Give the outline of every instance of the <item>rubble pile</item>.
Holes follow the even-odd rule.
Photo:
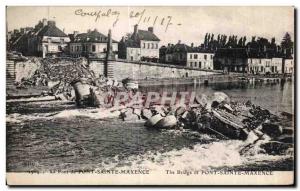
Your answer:
[[[108,79],[104,77],[100,76],[99,78],[96,78],[92,80],[87,78],[82,78],[75,80],[72,81],[71,84],[75,91],[76,98],[75,100],[77,105],[79,106],[83,106],[102,107],[110,108],[113,106],[114,102],[114,98],[116,97],[118,92],[127,92],[131,91],[130,89],[126,89],[123,85],[123,84],[118,82],[118,81],[112,79]]]
[[[50,90],[49,92],[44,92],[44,94],[54,95],[61,99],[61,98],[68,99],[74,99],[75,94],[71,92],[73,89],[71,83],[75,80],[81,78],[87,78],[93,81],[94,77],[93,73],[88,70],[87,60],[84,58],[75,59],[71,58],[45,58],[40,61],[39,67],[35,68],[33,75],[30,75],[26,78],[22,78],[19,83],[16,84],[17,88],[25,88],[28,86],[48,86]]]
[[[274,115],[268,110],[255,105],[248,101],[244,103],[232,102],[227,95],[223,93],[218,92],[211,96],[201,95],[196,97],[195,101],[199,104],[198,105],[187,108],[180,106],[167,107],[159,105],[153,105],[148,108],[124,108],[120,110],[120,118],[123,120],[130,120],[134,119],[139,120],[145,120],[145,125],[147,128],[162,129],[179,129],[177,130],[190,129],[205,133],[214,134],[222,139],[230,139],[249,140],[249,136],[251,133],[251,144],[247,145],[241,152],[244,152],[256,143],[261,142],[263,143],[259,146],[262,148],[269,154],[283,154],[289,149],[293,149],[293,138],[292,117],[284,115],[280,116]]]

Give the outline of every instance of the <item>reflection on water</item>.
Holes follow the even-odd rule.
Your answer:
[[[243,141],[229,140],[219,140],[213,136],[187,130],[183,131],[170,130],[166,131],[149,130],[143,126],[143,121],[137,121],[123,122],[117,119],[100,119],[91,114],[84,117],[80,115],[66,115],[65,109],[72,112],[75,108],[73,103],[53,101],[51,102],[7,103],[7,170],[19,172],[33,170],[41,171],[54,170],[68,170],[124,168],[135,168],[166,169],[174,167],[185,169],[227,168],[252,169],[285,170],[293,169],[292,153],[282,156],[273,156],[265,154],[259,147],[255,147],[247,153],[242,156],[238,152],[246,145]],[[286,83],[282,85],[258,85],[232,84],[220,84],[208,87],[202,86],[181,86],[153,87],[141,87],[142,91],[195,91],[207,94],[217,91],[222,91],[228,94],[234,100],[250,100],[274,111],[293,111],[293,83]],[[63,117],[54,117],[63,112]]]

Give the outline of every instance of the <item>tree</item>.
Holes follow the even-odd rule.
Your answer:
[[[285,33],[285,34],[282,40],[281,45],[284,57],[287,58],[291,58],[293,53],[293,41],[292,43],[291,37],[289,33]]]

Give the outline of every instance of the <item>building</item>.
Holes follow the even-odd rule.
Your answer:
[[[282,68],[283,64],[283,58],[248,58],[248,73],[253,74],[282,74],[283,72]]]
[[[284,67],[283,69],[284,73],[289,74],[294,74],[294,60],[292,59],[284,59]]]
[[[283,66],[283,58],[279,58],[273,57],[275,58],[271,58],[271,62],[269,68],[266,68],[266,73],[278,74],[282,74],[283,72],[282,68]]]
[[[32,56],[44,56],[42,57],[51,56],[58,56],[66,53],[67,46],[71,39],[62,31],[57,27],[55,21],[47,21],[46,19],[42,19],[34,28],[31,27],[21,28],[20,31],[16,30],[14,31],[17,35],[11,37],[11,45],[9,49],[19,51],[25,55]]]
[[[195,68],[212,70],[214,69],[213,65],[214,53],[205,51],[197,48],[195,49],[193,49],[187,53],[187,67]]]
[[[13,50],[21,53],[24,55],[30,55],[29,52],[30,52],[29,47],[29,39],[31,36],[33,32],[32,33],[32,29],[27,29],[29,30],[20,30],[20,32],[12,33],[11,32],[10,40],[7,42],[10,42],[8,48],[8,50]],[[23,29],[22,27],[21,29]]]
[[[130,36],[129,34],[128,38],[123,37],[119,44],[119,52],[120,58],[125,59],[129,61],[147,61],[158,62],[159,58],[159,44],[160,40],[154,33],[154,28],[149,26],[148,30],[140,30],[138,29],[138,25],[134,25],[134,31]]]
[[[173,45],[174,44],[168,44],[168,46],[166,50],[166,55],[165,53],[166,60],[165,62],[169,64],[179,65],[186,66],[187,64],[187,58],[188,52],[191,52],[192,50],[193,49],[189,46],[185,44],[181,43],[180,39],[177,44]]]
[[[36,32],[30,40],[30,46],[34,47],[34,49],[39,56],[43,56],[44,57],[54,55],[59,55],[65,52],[69,42],[70,42],[70,38],[62,31],[58,28],[56,26],[56,22],[54,21],[48,21],[47,25],[46,25]]]
[[[161,62],[169,64],[180,65],[192,68],[203,69],[208,69],[212,70],[213,68],[213,63],[214,53],[205,50],[200,48],[201,47],[194,47],[193,43],[189,46],[178,41],[178,43],[174,45],[172,44],[168,44],[168,46],[162,46],[160,49]]]
[[[76,31],[71,35],[69,35],[71,39],[71,41],[69,45],[69,51],[71,56],[74,57],[80,57],[82,56],[92,58],[90,57],[97,58],[105,58],[107,50],[108,39],[109,38],[96,30],[98,29],[93,29],[95,30],[88,30],[87,33],[80,33],[80,34]],[[118,48],[118,42],[114,40],[112,40],[112,51],[115,55],[117,58]]]
[[[217,70],[222,70],[227,73],[232,72],[243,72],[243,73],[247,72],[248,62],[248,56],[247,52],[245,48],[218,48],[215,54],[214,61],[214,69]]]

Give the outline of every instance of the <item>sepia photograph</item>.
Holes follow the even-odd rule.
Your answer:
[[[271,186],[278,185],[293,186],[295,182],[295,73],[295,6],[6,6],[6,185],[107,185],[111,186],[126,185],[138,186],[161,185],[227,185],[236,186],[240,185]]]

